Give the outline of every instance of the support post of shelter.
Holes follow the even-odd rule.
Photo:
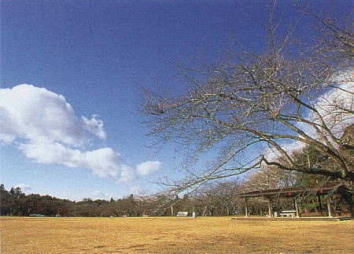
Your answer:
[[[321,197],[318,193],[317,195],[318,201],[321,214],[322,216],[323,212],[323,209],[321,199]]]
[[[353,203],[353,199],[352,195],[353,196],[351,192],[346,189],[344,189],[342,188],[340,192],[341,195],[343,199],[344,199],[348,206],[349,212],[351,218],[354,218]]]
[[[353,204],[353,200],[352,195],[351,193],[348,193],[348,198],[347,196],[349,206],[349,210],[351,218],[354,218]]]
[[[299,198],[304,194],[308,193],[312,193],[317,195],[318,202],[321,210],[324,214],[326,205],[325,200],[327,203],[327,207],[328,217],[332,217],[336,214],[332,211],[332,207],[331,200],[333,199],[333,195],[341,194],[342,198],[348,204],[349,212],[353,218],[354,213],[353,208],[353,194],[350,189],[343,184],[339,185],[333,186],[323,186],[309,189],[297,188],[296,187],[279,189],[258,190],[240,194],[240,198],[244,198],[245,202],[245,217],[249,216],[248,198],[253,198],[257,197],[262,198],[268,201],[268,215],[266,216],[272,217],[277,216],[278,211],[273,213],[273,202],[274,202],[281,198],[293,198],[293,204],[295,209],[291,211],[282,211],[281,216],[292,216],[301,217],[301,203]],[[274,208],[279,208],[276,202]]]
[[[272,201],[269,197],[268,202],[268,213],[269,217],[273,217],[272,214]]]
[[[327,205],[328,213],[328,217],[332,217],[331,204],[331,202],[330,197],[327,197]]]
[[[299,218],[300,216],[298,203],[296,197],[294,200],[294,204],[296,213],[296,217]]]
[[[171,212],[171,216],[174,216],[174,208],[172,204],[170,207]]]
[[[248,200],[246,196],[245,199],[245,217],[248,217]]]

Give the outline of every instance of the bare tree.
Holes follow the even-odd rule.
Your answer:
[[[278,168],[274,166],[270,167],[265,167],[250,176],[244,184],[244,188],[250,191],[257,189],[257,190],[274,189],[279,189],[292,187],[297,185],[297,180],[298,176],[296,172],[290,171],[285,171]]]
[[[353,35],[350,29],[346,29],[331,21],[313,15],[324,30],[318,43],[309,47],[299,44],[294,45],[291,39],[293,28],[289,28],[285,35],[278,34],[277,26],[272,19],[272,10],[268,27],[268,44],[265,52],[255,54],[241,49],[235,62],[221,64],[207,71],[207,77],[198,81],[194,80],[190,89],[182,96],[171,97],[152,95],[147,96],[144,110],[150,117],[151,134],[166,140],[176,140],[190,145],[198,152],[219,149],[219,153],[210,167],[201,173],[195,173],[190,169],[190,174],[182,182],[174,183],[176,190],[182,190],[212,180],[238,175],[251,169],[269,166],[288,171],[294,171],[354,181],[354,167],[349,155],[342,150],[343,144],[341,137],[345,128],[353,123],[353,99],[354,92],[353,73],[347,70],[352,63],[353,45]],[[304,164],[294,158],[294,151],[308,147],[312,147],[317,151],[330,159],[334,166],[319,164]]]
[[[230,182],[222,182],[214,184],[208,184],[194,192],[192,196],[194,203],[196,208],[199,208],[198,214],[203,216],[210,215],[232,215],[236,213],[239,209],[240,200],[239,199],[238,194],[240,191],[242,186],[241,183],[234,181]]]

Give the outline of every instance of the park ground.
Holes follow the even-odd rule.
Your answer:
[[[241,221],[233,220],[229,217],[199,217],[195,219],[189,218],[163,217],[117,218],[89,218],[75,217],[69,218],[61,217],[57,218],[1,217],[1,254],[19,253],[23,254],[80,253],[201,253],[329,253],[354,253],[354,221],[256,221]]]

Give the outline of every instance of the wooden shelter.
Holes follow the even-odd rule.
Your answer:
[[[245,202],[245,215],[247,218],[249,214],[248,199],[260,197],[266,199],[268,202],[268,217],[274,217],[273,210],[273,201],[280,198],[293,199],[294,209],[296,213],[296,217],[300,217],[299,206],[298,202],[299,198],[304,196],[310,194],[317,196],[321,208],[322,206],[322,197],[326,199],[327,207],[328,217],[333,217],[331,205],[331,199],[334,195],[338,194],[342,196],[344,200],[348,203],[350,212],[353,218],[352,195],[352,191],[347,188],[343,183],[338,185],[317,187],[315,188],[303,188],[297,187],[277,189],[258,190],[239,194],[239,197],[244,198]]]

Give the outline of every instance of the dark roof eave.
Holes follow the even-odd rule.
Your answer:
[[[295,188],[275,189],[257,191],[253,191],[239,194],[239,197],[270,197],[274,196],[289,197],[294,197],[298,195],[299,194],[306,193],[310,193],[310,192],[314,193],[318,195],[324,195],[337,190],[338,188],[342,186],[343,185],[338,185],[340,186],[333,186],[329,187],[329,186],[318,188],[303,189]]]

